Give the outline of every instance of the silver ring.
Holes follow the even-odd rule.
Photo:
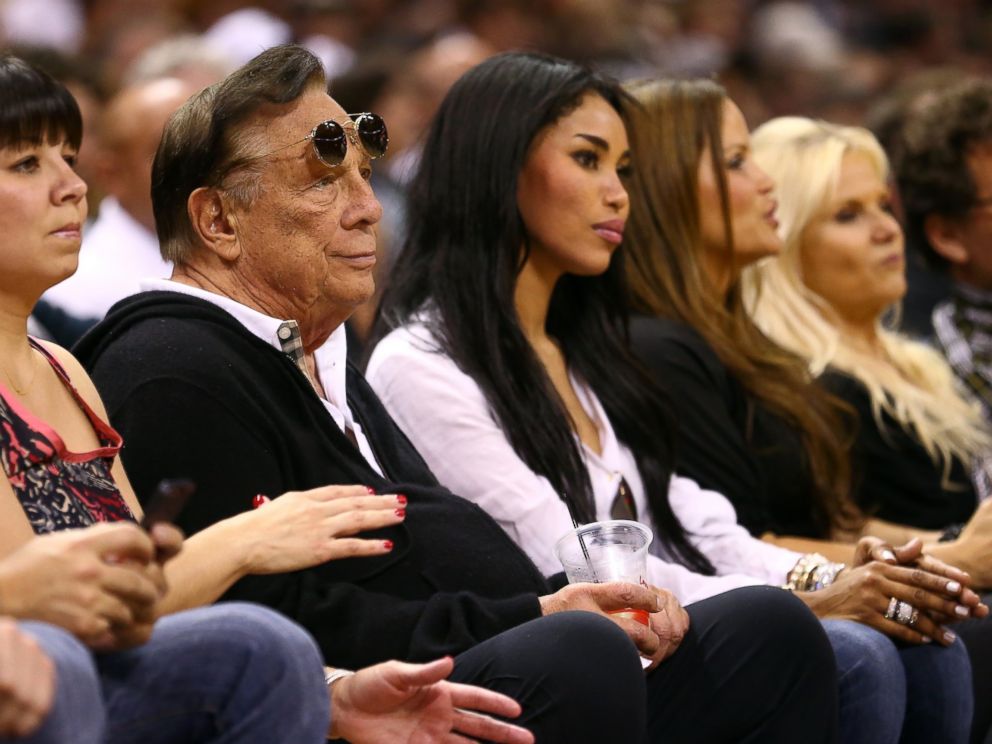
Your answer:
[[[884,615],[885,619],[893,620],[895,618],[900,602],[897,598],[893,597],[890,600],[888,607]]]
[[[906,602],[900,601],[898,604],[896,618],[895,617],[896,622],[905,626],[909,625],[915,610],[913,606]]]

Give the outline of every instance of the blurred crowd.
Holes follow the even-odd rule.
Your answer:
[[[377,166],[373,185],[385,211],[380,228],[380,270],[386,270],[404,231],[403,187],[417,160],[419,138],[449,86],[467,69],[493,53],[509,49],[538,49],[593,65],[622,79],[659,76],[714,77],[725,86],[753,127],[774,116],[796,113],[842,123],[868,125],[889,148],[904,113],[929,91],[968,74],[984,74],[992,65],[986,51],[992,40],[992,2],[985,0],[880,0],[870,3],[843,0],[303,0],[0,0],[0,38],[20,55],[39,64],[67,84],[82,108],[86,133],[78,169],[90,186],[90,213],[97,221],[87,230],[77,275],[50,292],[36,314],[51,336],[67,344],[118,299],[134,291],[129,276],[168,275],[158,257],[148,187],[151,160],[165,119],[192,92],[219,79],[264,49],[291,40],[305,45],[325,63],[333,96],[349,111],[376,111],[388,122],[391,142],[387,158]],[[907,327],[926,323],[932,303],[947,292],[911,262]],[[116,265],[119,287],[107,287],[106,266]],[[361,336],[370,311],[352,321]]]

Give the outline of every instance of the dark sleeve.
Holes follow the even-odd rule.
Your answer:
[[[729,499],[737,511],[738,521],[752,532],[765,530],[770,522],[760,499],[763,485],[744,436],[743,418],[747,413],[740,409],[744,404],[743,396],[735,396],[722,366],[707,345],[688,331],[681,333],[659,332],[653,321],[633,325],[633,348],[655,375],[658,382],[668,394],[676,412],[679,426],[677,448],[677,472],[696,481],[703,487],[720,492]]]
[[[394,554],[386,558],[346,559],[291,573],[245,577],[223,597],[268,605],[303,624],[315,637],[328,662],[354,669],[391,658],[422,661],[460,652],[478,642],[541,615],[536,594],[492,600],[469,593],[438,593],[422,601],[398,598],[392,589],[408,571],[410,583],[424,580]],[[111,420],[124,437],[123,462],[139,497],[147,496],[162,477],[188,477],[198,486],[178,521],[189,534],[250,508],[251,497],[258,492],[275,497],[288,489],[286,475],[280,472],[279,440],[269,441],[264,422],[252,421],[248,406],[237,410],[195,385],[174,380],[153,380],[134,389],[110,411]],[[384,570],[376,574],[366,562],[383,560]]]

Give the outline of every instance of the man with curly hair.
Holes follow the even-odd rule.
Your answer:
[[[908,243],[920,250],[934,268],[946,272],[953,282],[952,296],[935,307],[932,317],[937,345],[942,350],[962,383],[982,404],[987,418],[992,422],[992,80],[969,79],[945,89],[906,123],[902,139],[893,155],[893,165],[904,210]]]

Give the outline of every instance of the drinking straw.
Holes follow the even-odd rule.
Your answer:
[[[594,583],[601,583],[591,560],[583,535],[578,531],[581,526],[573,509],[573,505],[570,499],[566,495],[563,499],[569,512],[570,517],[574,527],[586,565],[592,575]]]

